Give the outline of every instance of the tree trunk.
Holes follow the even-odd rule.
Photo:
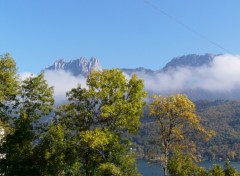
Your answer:
[[[167,176],[167,167],[163,167],[164,175],[165,176]]]
[[[167,166],[168,164],[168,153],[169,155],[168,151],[168,147],[166,147],[164,151],[164,157],[163,166],[164,176],[167,176],[168,174]]]

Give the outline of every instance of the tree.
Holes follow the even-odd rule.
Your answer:
[[[166,97],[154,95],[153,98],[153,102],[149,106],[149,115],[157,118],[157,122],[160,128],[160,133],[158,137],[161,142],[160,148],[162,153],[161,162],[164,171],[164,175],[166,176],[167,174],[168,159],[171,151],[176,150],[182,151],[187,148],[189,151],[192,147],[193,151],[195,148],[194,142],[190,139],[197,131],[203,134],[208,138],[214,134],[213,131],[207,131],[200,123],[200,119],[197,115],[195,111],[195,106],[193,102],[189,100],[187,96],[182,94],[179,94]]]
[[[0,144],[1,144],[5,134],[8,134],[10,130],[7,122],[9,117],[9,112],[10,110],[8,106],[7,106],[11,100],[13,100],[18,93],[19,87],[19,83],[18,78],[16,72],[16,64],[13,58],[8,53],[1,56],[0,57]],[[1,151],[0,154],[2,153]]]
[[[52,110],[52,106],[54,102],[52,95],[54,90],[48,86],[44,78],[43,74],[38,75],[38,76],[26,79],[22,82],[20,90],[20,94],[15,98],[15,104],[11,105],[12,111],[12,116],[9,120],[9,125],[13,131],[11,133],[6,135],[5,140],[1,148],[6,157],[1,159],[0,170],[5,175],[39,175],[40,173],[39,168],[38,170],[39,164],[37,158],[34,154],[34,149],[37,143],[40,138],[40,134],[38,129],[40,122],[39,123],[40,118],[49,114]]]
[[[169,160],[168,165],[168,171],[171,176],[187,176],[191,175],[198,176],[207,176],[207,171],[203,168],[198,166],[189,155],[184,155],[180,152],[176,151],[174,153]]]
[[[213,165],[213,167],[209,170],[208,175],[211,176],[225,176],[224,170],[222,169],[220,165],[215,165],[217,164]]]
[[[230,165],[230,161],[226,160],[228,161],[225,161],[225,166],[224,164],[225,169],[224,170],[225,176],[239,176],[240,175],[236,169]]]
[[[11,100],[13,98],[18,94],[19,83],[17,79],[16,68],[16,64],[13,58],[8,53],[1,56],[0,57],[0,102],[2,103],[5,101]]]
[[[129,80],[127,80],[120,70],[114,69],[112,70],[108,70],[93,72],[90,74],[87,80],[87,88],[83,88],[80,86],[71,90],[67,95],[69,98],[70,103],[66,105],[61,106],[57,118],[58,124],[61,124],[62,127],[72,135],[67,140],[75,145],[72,146],[72,150],[76,152],[74,161],[80,160],[79,170],[85,175],[89,176],[98,173],[112,173],[116,174],[120,172],[123,175],[137,175],[136,164],[133,153],[130,149],[130,142],[128,138],[123,138],[123,134],[128,133],[136,133],[140,125],[140,117],[143,111],[142,109],[145,103],[144,100],[146,94],[143,88],[143,82],[134,76]],[[112,167],[108,170],[106,169],[107,165]]]
[[[101,164],[99,167],[98,173],[96,173],[100,176],[120,176],[122,175],[121,172],[118,167],[117,167],[112,163],[103,163],[105,164]]]
[[[81,166],[80,160],[77,156],[78,152],[75,150],[75,146],[79,142],[72,140],[71,136],[70,131],[65,129],[62,125],[51,122],[49,126],[47,128],[47,132],[42,135],[38,145],[35,148],[35,152],[37,152],[38,159],[41,172],[41,175],[50,175],[55,176],[55,175],[59,176],[64,175],[76,176],[81,175],[80,168],[80,164]]]

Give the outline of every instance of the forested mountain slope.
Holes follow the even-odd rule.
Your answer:
[[[219,160],[228,158],[232,160],[240,160],[240,101],[235,101],[219,100],[213,101],[201,100],[195,102],[197,111],[197,114],[202,118],[202,123],[206,128],[214,130],[217,134],[213,138],[208,141],[204,142],[197,142],[198,152],[203,159],[214,159]],[[140,157],[146,156],[147,157],[154,158],[158,153],[158,146],[159,144],[152,140],[159,134],[158,126],[155,120],[148,117],[145,112],[145,117],[142,118],[142,126],[137,135],[133,136],[133,140],[136,145],[136,149],[138,152]]]

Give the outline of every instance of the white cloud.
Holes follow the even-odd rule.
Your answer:
[[[28,72],[24,72],[20,74],[20,78],[21,80],[25,80],[27,78],[37,76],[35,74]]]
[[[201,90],[206,91],[220,95],[226,93],[233,92],[240,89],[240,55],[222,55],[214,58],[213,62],[209,65],[198,67],[179,67],[175,69],[170,70],[166,72],[161,72],[154,74],[147,74],[144,72],[136,72],[139,78],[144,80],[145,88],[148,91],[159,93],[167,94],[180,92],[189,91]],[[67,72],[61,71],[45,71],[45,78],[50,86],[54,86],[54,97],[57,104],[58,104],[67,100],[66,96],[66,92],[70,91],[73,88],[77,87],[80,83],[82,87],[86,87],[86,78],[82,77],[83,76],[76,77]],[[25,79],[33,74],[27,72],[20,75],[21,79]],[[130,76],[125,73],[127,79],[130,79]]]
[[[77,87],[80,83],[82,87],[86,87],[86,78],[85,78],[81,76],[76,77],[69,73],[64,71],[47,71],[44,73],[44,77],[47,82],[49,85],[54,87],[54,97],[56,104],[59,104],[64,102],[67,101],[66,93],[71,90],[71,89]],[[29,72],[24,72],[19,75],[21,80],[25,80],[27,78],[36,76],[36,75]]]
[[[163,93],[170,92],[175,92],[187,90],[196,90],[198,89],[206,91],[217,92],[229,92],[234,90],[240,87],[240,55],[222,55],[214,58],[213,62],[209,65],[205,65],[200,67],[179,67],[175,69],[170,70],[166,72],[157,73],[154,75],[145,74],[142,72],[135,72],[139,77],[144,80],[146,90],[150,91]]]
[[[86,78],[85,78],[81,76],[76,77],[69,73],[64,71],[46,71],[44,75],[46,80],[49,85],[54,87],[54,97],[57,104],[58,104],[67,100],[66,93],[67,92],[81,84],[82,87],[86,87]]]

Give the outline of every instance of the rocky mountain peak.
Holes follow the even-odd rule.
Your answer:
[[[53,64],[54,65],[49,66],[45,68],[45,71],[50,70],[58,71],[62,70],[68,72],[69,72],[75,76],[80,76],[78,75],[87,76],[91,71],[96,70],[102,70],[102,68],[98,59],[94,57],[91,58],[89,62],[85,57],[81,57],[81,58],[73,60],[71,60],[68,62],[63,59],[56,60]]]
[[[90,71],[97,70],[102,70],[101,66],[98,59],[94,57],[91,57],[91,58],[88,64],[88,68]]]

